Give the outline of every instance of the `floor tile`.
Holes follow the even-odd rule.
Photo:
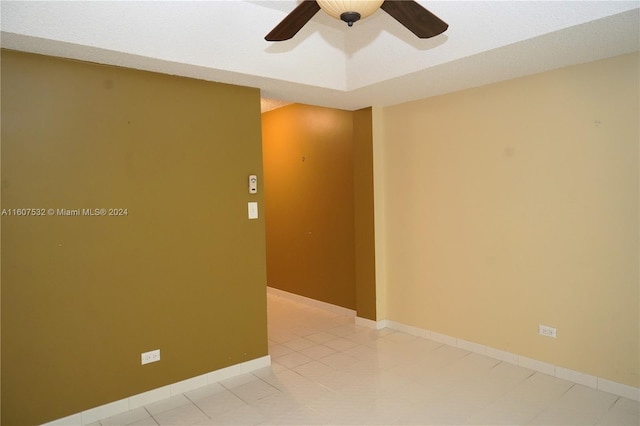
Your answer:
[[[598,420],[598,416],[592,412],[580,410],[571,410],[554,407],[544,410],[529,423],[531,425],[556,425],[560,426],[573,425],[594,425]]]
[[[402,332],[397,332],[384,337],[387,339],[398,342],[408,342],[416,340],[417,338],[416,336],[412,335]]]
[[[337,352],[335,353],[324,357],[319,361],[329,366],[336,370],[347,370],[355,364],[359,362],[357,358],[354,357],[343,352]]]
[[[153,416],[155,420],[160,426],[190,426],[206,420],[209,418],[205,413],[196,406],[192,404],[184,405],[178,407]]]
[[[336,350],[324,345],[316,345],[300,351],[300,353],[313,359],[316,360],[323,358],[329,355],[334,354],[337,352]]]
[[[303,405],[296,401],[289,393],[279,392],[258,400],[251,404],[251,406],[266,418],[271,420],[286,413],[302,406]]]
[[[256,380],[233,388],[230,391],[246,403],[250,404],[258,400],[272,395],[281,392],[276,388],[264,381],[260,380]]]
[[[151,417],[151,415],[145,408],[141,407],[136,409],[128,411],[124,413],[101,420],[100,422],[102,426],[124,426],[134,424],[143,420],[150,419],[155,423]]]
[[[542,408],[530,405],[524,402],[515,400],[511,401],[502,400],[493,403],[473,414],[465,420],[465,424],[474,425],[523,425],[528,424],[541,413]]]
[[[277,358],[276,362],[281,365],[288,368],[294,368],[309,362],[313,361],[313,359],[305,355],[298,352],[294,352]]]
[[[214,383],[209,385],[189,391],[184,394],[191,402],[201,400],[214,395],[218,393],[226,391],[226,388],[219,383]]]
[[[561,397],[574,385],[570,382],[552,377],[542,373],[535,373],[517,386],[513,390],[506,398],[519,400],[528,402],[530,404],[538,406],[547,406]]]
[[[612,394],[596,390],[582,385],[577,384],[572,387],[556,401],[551,404],[552,408],[583,411],[591,413],[597,418],[602,417],[615,403],[618,397]]]
[[[289,347],[283,344],[277,344],[275,345],[270,345],[269,348],[269,355],[273,358],[277,358],[284,355],[294,352],[294,350]]]
[[[353,380],[352,376],[347,373],[340,372],[320,362],[315,361],[296,368],[295,371],[313,382],[318,384],[328,390],[333,391],[343,388],[349,385]]]
[[[365,419],[368,423],[376,425],[394,425],[401,424],[400,420],[408,418],[408,413],[415,409],[415,405],[402,398],[395,396],[386,396],[375,400],[370,415]]]
[[[317,345],[315,344],[317,343],[312,340],[304,338],[300,338],[293,340],[283,343],[283,346],[287,347],[295,351],[301,351],[301,350]]]
[[[280,344],[288,342],[299,338],[300,337],[295,334],[287,331],[281,331],[277,332],[274,332],[269,334],[269,339],[275,342]]]
[[[322,378],[331,374],[335,372],[331,367],[319,361],[312,361],[305,364],[292,369],[296,372],[302,376],[318,383]]]
[[[489,372],[489,380],[490,380],[508,385],[516,385],[523,382],[530,377],[535,374],[535,372],[526,368],[504,362],[501,362],[493,367]]]
[[[211,418],[211,423],[215,425],[257,425],[263,423],[268,419],[265,416],[249,405],[243,405]]]
[[[172,410],[179,407],[192,404],[190,400],[183,395],[178,395],[173,397],[144,406],[151,415],[155,416],[164,412]]]
[[[324,343],[328,341],[336,339],[336,335],[328,333],[324,331],[320,331],[322,332],[318,332],[311,335],[306,336],[307,339],[315,341],[317,343]]]
[[[223,380],[219,382],[224,388],[228,389],[232,389],[239,386],[259,380],[259,378],[253,374],[247,373]]]
[[[358,344],[352,341],[345,338],[336,338],[336,339],[325,342],[324,345],[337,351],[343,351],[358,345]]]
[[[214,417],[224,413],[232,409],[237,408],[246,404],[240,398],[228,390],[224,390],[208,397],[194,401],[194,404],[205,414],[210,417]]]
[[[315,411],[310,408],[303,406],[290,411],[264,423],[264,425],[284,425],[299,426],[304,425],[308,426],[315,425],[328,425],[329,423],[327,418],[321,413]]]
[[[598,421],[596,425],[640,425],[640,403],[621,397],[614,404]]]
[[[298,403],[302,404],[324,396],[331,391],[326,387],[294,371],[288,370],[282,371],[269,376],[262,377],[262,379],[289,396]]]
[[[268,321],[270,366],[196,389],[101,421],[92,426],[225,425],[524,425],[640,425],[640,403],[438,342],[389,329],[373,330],[355,325],[353,318],[269,295],[268,300]]]
[[[360,327],[359,327],[354,324],[344,324],[327,330],[329,333],[339,337],[345,337],[353,334],[359,331]]]
[[[150,417],[149,418],[143,419],[134,423],[132,423],[128,426],[158,426],[158,424],[155,420],[154,418]]]

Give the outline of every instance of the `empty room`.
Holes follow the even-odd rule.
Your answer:
[[[1,1],[1,424],[6,425],[337,425],[519,424],[632,425],[640,423],[640,8],[638,1],[284,1],[34,2]]]

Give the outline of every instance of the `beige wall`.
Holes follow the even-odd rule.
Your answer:
[[[639,207],[639,70],[637,53],[383,109],[381,116],[384,181],[386,318],[637,387],[640,383],[638,370],[639,348]],[[537,335],[538,323],[557,327],[557,340]]]
[[[247,220],[247,201],[258,201],[262,212],[263,195],[248,195],[247,175],[262,175],[259,90],[26,54],[2,51],[2,208],[127,208],[129,215],[121,217],[2,217],[2,425],[39,424],[215,370],[267,355],[266,312],[266,274],[264,220]],[[140,366],[140,353],[160,348],[161,362]]]

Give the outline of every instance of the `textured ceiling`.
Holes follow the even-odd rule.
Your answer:
[[[582,63],[640,50],[640,1],[418,1],[450,25],[445,34],[426,40],[419,39],[381,10],[350,28],[320,11],[292,40],[276,43],[266,42],[263,37],[297,5],[296,1],[253,1],[228,0],[224,1],[0,1],[2,47],[6,48],[261,88],[264,97],[284,101],[328,106],[352,110],[368,106],[384,106],[427,97],[574,64]]]

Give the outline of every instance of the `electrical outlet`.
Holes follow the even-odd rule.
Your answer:
[[[160,351],[159,349],[147,352],[141,354],[141,363],[142,365],[155,362],[160,361]]]
[[[548,337],[555,338],[557,337],[556,332],[556,328],[540,324],[539,327],[539,334]]]

